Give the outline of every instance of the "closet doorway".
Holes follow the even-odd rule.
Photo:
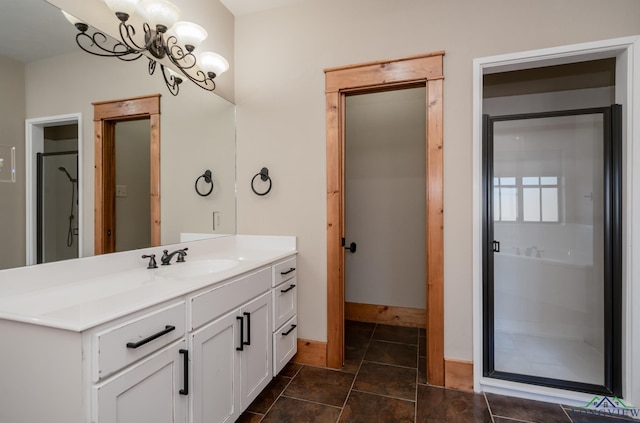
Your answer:
[[[138,132],[131,129],[131,122],[136,121],[145,121],[144,125],[148,125],[149,142],[148,155],[148,182],[149,190],[144,194],[148,199],[148,208],[143,208],[149,217],[148,232],[149,246],[160,246],[160,94],[94,103],[95,149],[95,255],[118,251],[118,246],[123,250],[130,248],[142,248],[144,245],[129,245],[117,242],[116,197],[123,194],[117,192],[116,179],[117,160],[116,149],[116,125],[129,127],[127,133]]]
[[[346,248],[345,267],[345,319],[424,328],[426,323],[425,229],[426,201],[425,161],[426,95],[424,88],[420,87],[346,96],[345,117],[345,230]],[[356,248],[351,248],[352,241]]]
[[[328,325],[326,363],[328,367],[341,368],[344,362],[345,276],[345,254],[351,254],[358,245],[352,246],[351,241],[346,239],[345,224],[346,108],[347,96],[417,88],[424,92],[425,130],[425,165],[424,182],[426,190],[426,202],[424,206],[425,254],[423,258],[426,270],[425,281],[427,311],[424,324],[427,332],[427,357],[426,370],[428,382],[433,385],[444,385],[445,379],[444,359],[443,274],[443,211],[442,100],[443,78],[442,65],[443,52],[411,57],[402,59],[369,63],[325,70],[326,78],[327,122],[327,251]],[[392,244],[387,248],[398,248]]]

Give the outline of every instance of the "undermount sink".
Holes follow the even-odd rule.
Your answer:
[[[230,259],[207,259],[203,260],[189,261],[182,263],[174,263],[169,266],[161,266],[157,275],[167,278],[184,279],[199,277],[209,275],[233,268],[240,263],[236,260]]]

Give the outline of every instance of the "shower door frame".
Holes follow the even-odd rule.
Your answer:
[[[619,104],[608,107],[554,111],[496,116],[483,115],[482,164],[482,218],[483,224],[482,231],[483,341],[483,376],[487,377],[588,393],[622,396],[622,235],[622,109]],[[495,370],[494,272],[493,257],[495,250],[491,247],[495,241],[493,230],[494,225],[493,214],[494,201],[493,196],[493,137],[494,123],[499,122],[573,116],[601,114],[603,119],[603,146],[604,246],[604,296],[604,385],[598,385]]]
[[[78,150],[73,150],[69,151],[53,152],[49,153],[37,152],[36,155],[37,164],[36,169],[36,251],[36,260],[35,264],[39,264],[43,263],[43,249],[44,245],[43,238],[43,229],[42,227],[44,218],[43,203],[43,186],[44,182],[42,173],[43,171],[42,165],[44,156],[45,157],[68,155],[76,155],[76,184],[73,189],[76,190],[76,195],[80,195],[77,189],[79,178],[79,171],[80,167]],[[76,202],[76,226],[78,225],[77,217],[79,213],[80,202]],[[74,236],[80,236],[79,227],[76,227],[77,232]],[[81,252],[78,247],[78,257],[80,257]]]

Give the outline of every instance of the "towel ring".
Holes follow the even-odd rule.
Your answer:
[[[198,194],[199,195],[203,197],[207,196],[211,194],[214,188],[214,184],[212,178],[212,173],[210,170],[206,170],[203,175],[200,176],[196,179],[195,184],[195,189]],[[198,186],[199,181],[204,178],[205,183],[210,184],[210,186],[209,190],[205,193],[200,191],[200,190]]]
[[[263,196],[269,193],[272,187],[272,181],[268,173],[268,168],[264,167],[263,167],[260,172],[255,175],[254,176],[251,181],[251,188],[254,193],[259,196]],[[256,179],[259,175],[261,180],[269,183],[268,188],[265,192],[259,193],[261,192],[256,191],[254,184],[255,184]]]

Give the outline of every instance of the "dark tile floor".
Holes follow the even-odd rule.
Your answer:
[[[347,321],[345,325],[345,364],[341,371],[290,363],[281,372],[249,407],[237,421],[241,423],[301,423],[306,422],[401,423],[405,422],[444,423],[490,422],[501,423],[533,422],[538,423],[623,422],[619,419],[575,415],[571,409],[557,405],[491,394],[476,394],[426,385],[425,366],[425,331],[420,329]]]

